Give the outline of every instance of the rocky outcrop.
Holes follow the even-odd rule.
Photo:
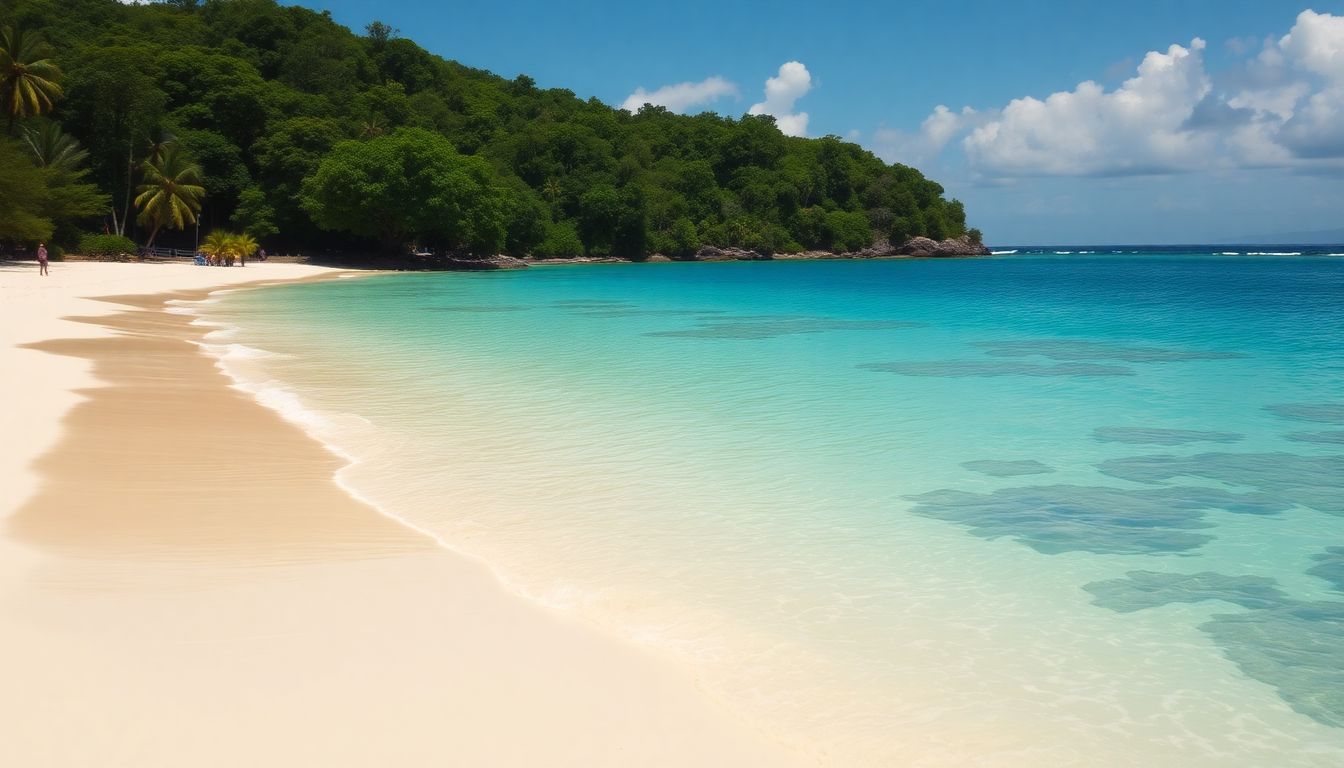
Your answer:
[[[982,244],[972,242],[968,236],[937,241],[924,237],[911,238],[898,246],[882,240],[864,249],[849,252],[809,251],[794,253],[769,253],[734,247],[703,246],[693,254],[671,257],[661,254],[653,254],[643,260],[649,262],[682,261],[713,262],[734,261],[791,260],[848,260],[926,257],[958,257],[990,255],[991,251]],[[630,260],[614,257],[574,257],[562,259],[529,259],[521,264],[566,264],[619,262]]]
[[[762,253],[754,250],[750,250],[733,247],[720,247],[707,245],[702,247],[692,255],[684,260],[695,261],[744,261],[769,260],[774,257],[770,254]]]
[[[913,237],[894,250],[895,254],[918,257],[949,257],[990,255],[990,250],[982,244],[973,242],[968,235],[957,238],[951,238],[938,242],[926,237]]]
[[[527,268],[528,264],[524,260],[501,254],[481,257],[457,256],[445,256],[426,261],[426,268],[433,269],[460,270],[489,270],[520,269]]]

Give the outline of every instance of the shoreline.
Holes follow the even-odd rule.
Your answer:
[[[343,462],[293,424],[231,385],[213,357],[193,343],[209,331],[164,308],[168,299],[190,300],[248,283],[330,278],[344,271],[278,263],[236,270],[195,270],[183,265],[57,263],[43,285],[33,266],[0,263],[0,360],[23,375],[7,383],[13,408],[0,429],[14,437],[0,475],[15,492],[1,510],[0,671],[8,681],[0,712],[21,736],[0,747],[0,757],[15,764],[74,765],[131,762],[138,765],[331,764],[498,764],[679,765],[715,762],[749,765],[813,764],[798,754],[768,741],[709,700],[685,671],[650,653],[546,610],[506,591],[484,565],[436,546],[343,490],[333,477]]]

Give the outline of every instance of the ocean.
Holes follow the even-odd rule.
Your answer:
[[[837,765],[1339,766],[1344,763],[1344,260],[1341,247],[1019,247],[986,259],[576,265],[503,272],[398,274],[221,294],[193,308],[215,327],[206,343],[235,381],[350,460],[338,482],[388,515],[489,566],[510,589],[545,606],[609,629],[685,666],[708,696],[756,725]]]

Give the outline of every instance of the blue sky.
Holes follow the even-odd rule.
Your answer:
[[[648,99],[682,111],[768,112],[789,132],[815,136],[835,134],[857,141],[886,159],[916,165],[966,203],[970,217],[993,243],[1199,242],[1259,233],[1344,228],[1344,0],[1158,0],[1043,2],[992,0],[928,0],[873,2],[682,2],[678,4],[511,2],[451,5],[434,0],[303,0],[355,29],[379,18],[435,53],[504,75],[530,74],[544,87],[563,87],[617,106]]]

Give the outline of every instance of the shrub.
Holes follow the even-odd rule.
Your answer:
[[[133,241],[121,235],[106,234],[102,235],[86,235],[81,239],[79,249],[84,256],[101,260],[126,260],[134,257],[137,253],[137,247]]]
[[[859,250],[872,244],[873,237],[866,214],[858,212],[837,211],[826,212],[825,221],[826,230],[829,237],[829,249],[836,252],[850,252]]]
[[[982,244],[983,236],[981,231],[977,228],[972,228],[967,231],[967,234],[971,242],[975,244]]]
[[[568,258],[582,255],[584,251],[584,245],[573,223],[567,221],[563,221],[549,225],[544,240],[536,247],[535,252],[538,256],[548,258]]]

